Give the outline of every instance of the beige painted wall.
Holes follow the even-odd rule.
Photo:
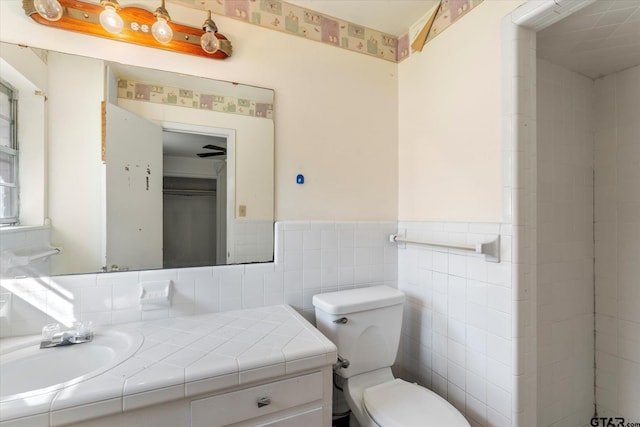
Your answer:
[[[154,68],[272,88],[275,92],[275,176],[276,220],[397,220],[398,173],[397,148],[397,64],[354,53],[218,16],[214,17],[220,31],[234,42],[234,56],[224,61],[216,61],[115,42],[39,26],[23,14],[20,0],[1,0],[0,5],[0,40]],[[169,4],[173,20],[199,26],[205,17],[204,12]],[[297,173],[305,174],[306,182],[302,187],[294,182]]]
[[[426,45],[422,52],[414,54],[399,65],[399,219],[405,221],[477,221],[500,222],[502,209],[501,152],[501,19],[524,1],[517,0],[486,0]]]

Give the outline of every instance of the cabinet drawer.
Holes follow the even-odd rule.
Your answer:
[[[322,399],[323,393],[322,373],[315,373],[262,385],[242,390],[192,401],[191,406],[191,427],[207,427],[222,426],[277,412],[300,405]]]
[[[257,427],[293,427],[308,426],[306,427],[321,426],[323,423],[323,408],[316,408],[316,409],[306,412],[294,415],[262,424],[258,424]]]

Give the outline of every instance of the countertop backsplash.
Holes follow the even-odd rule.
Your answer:
[[[98,325],[104,325],[259,307],[281,304],[289,304],[313,323],[314,317],[311,301],[314,294],[358,287],[384,284],[397,287],[397,249],[395,244],[389,242],[389,235],[396,232],[398,222],[327,222],[288,221],[275,223],[275,262],[239,265],[88,274],[12,279],[1,279],[2,295],[10,294],[0,317],[0,337],[5,337],[39,333],[43,325],[54,322],[71,325],[75,321],[91,321]],[[142,310],[139,303],[140,282],[172,280],[171,306],[154,310]]]

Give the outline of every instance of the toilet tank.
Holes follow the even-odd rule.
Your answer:
[[[336,373],[345,378],[393,365],[397,354],[401,330],[404,295],[401,291],[387,286],[376,286],[314,295],[313,300],[315,311],[317,328],[337,346],[339,356],[349,361],[349,367],[337,369]]]

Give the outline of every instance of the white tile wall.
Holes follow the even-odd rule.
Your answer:
[[[505,189],[503,201],[506,210],[512,207],[513,229],[513,291],[518,294],[519,303],[514,308],[514,320],[520,337],[512,341],[516,357],[514,371],[520,379],[516,379],[517,395],[513,405],[519,407],[513,418],[514,425],[523,426],[549,425],[543,417],[543,411],[538,411],[537,390],[542,380],[538,374],[537,329],[538,272],[537,265],[538,245],[537,214],[538,184],[537,175],[537,154],[536,97],[522,95],[536,93],[536,67],[527,65],[534,63],[536,56],[536,31],[542,29],[590,3],[590,1],[559,1],[554,2],[526,2],[503,20],[503,130],[503,141],[507,146],[503,152],[504,166],[503,176],[514,181],[512,188]],[[597,357],[599,366],[605,365],[613,372],[618,372],[618,359],[599,352]],[[629,378],[625,391],[629,390],[628,383],[638,384],[638,369],[623,362],[625,375]],[[566,417],[553,426],[583,426],[576,417]],[[617,307],[610,299],[601,303],[604,309],[614,313]],[[610,402],[618,398],[616,392],[603,395]],[[616,378],[607,375],[606,381],[610,385]],[[575,342],[584,344],[584,338],[575,336]],[[602,204],[601,209],[610,210],[611,204]],[[629,109],[629,113],[638,117],[637,110]],[[598,219],[598,205],[594,216]],[[593,407],[586,413],[593,414]],[[632,189],[628,188],[624,190],[628,194]],[[566,119],[573,119],[569,113]],[[533,336],[527,333],[533,329]],[[639,140],[637,130],[635,140]],[[600,169],[596,164],[596,174]],[[630,301],[637,305],[639,301]]]
[[[0,229],[0,282],[6,277],[26,276],[45,277],[49,275],[51,270],[51,263],[50,258],[42,258],[26,265],[14,265],[11,261],[13,252],[22,250],[46,248],[50,247],[50,228],[45,226],[35,227],[14,227],[6,229]],[[31,323],[31,319],[39,323],[46,322],[46,316],[43,312],[46,302],[47,293],[37,284],[27,283],[21,287],[23,295],[28,295],[33,304],[26,304],[23,299],[16,298],[3,287],[0,287],[0,336],[5,336],[15,329],[15,334],[25,334],[28,329],[27,325]]]
[[[44,324],[54,321],[69,324],[75,320],[90,320],[97,324],[108,324],[263,306],[284,303],[289,304],[313,321],[312,296],[317,293],[373,285],[385,284],[395,287],[397,275],[397,248],[389,242],[389,235],[396,232],[397,222],[284,222],[276,224],[275,240],[276,262],[272,263],[92,274],[2,280],[1,288],[13,292],[10,316],[3,321],[0,336],[7,336],[39,333]],[[154,280],[173,280],[172,307],[151,311],[141,311],[138,302],[138,282]]]
[[[234,255],[234,259],[236,263],[258,262],[268,262],[273,260],[274,236],[274,228],[273,221],[243,220],[238,219],[232,222],[234,235],[234,247],[232,248]]]
[[[26,227],[15,227],[4,229],[0,229],[0,277],[14,277],[19,275],[30,276],[45,276],[50,274],[50,258],[44,258],[25,266],[14,266],[10,264],[11,252],[15,250],[45,248],[50,247],[50,228],[46,226],[39,226],[33,227],[30,226]]]
[[[640,79],[640,65],[595,81],[596,108],[595,169],[595,228],[596,328],[596,402],[600,416],[623,416],[629,421],[640,422],[640,416],[640,292],[640,186]]]
[[[537,263],[538,394],[539,420],[540,425],[587,425],[593,415],[594,342],[593,337],[593,134],[593,80],[538,58],[537,69]]]
[[[398,249],[398,288],[405,292],[407,299],[405,306],[401,346],[396,368],[397,373],[408,380],[418,382],[435,391],[448,400],[466,416],[474,426],[511,426],[513,403],[512,323],[513,299],[511,281],[511,226],[495,224],[412,222],[399,222],[399,229],[405,229],[407,239],[467,243],[478,243],[491,240],[499,234],[501,238],[501,263],[488,262],[480,255],[445,249],[435,249],[425,246],[407,245],[405,249]]]
[[[557,11],[549,11],[553,4],[546,2],[528,2],[503,19],[502,39],[503,101],[502,132],[503,152],[503,222],[511,224],[509,248],[512,253],[511,278],[511,290],[513,302],[511,314],[513,337],[511,341],[513,392],[511,426],[538,426],[536,392],[537,383],[536,314],[535,306],[536,300],[536,191],[535,184],[537,172],[536,163],[536,97],[531,95],[535,93],[536,82],[535,51],[536,41],[534,27],[539,19],[557,16]],[[528,27],[521,26],[524,21]]]

